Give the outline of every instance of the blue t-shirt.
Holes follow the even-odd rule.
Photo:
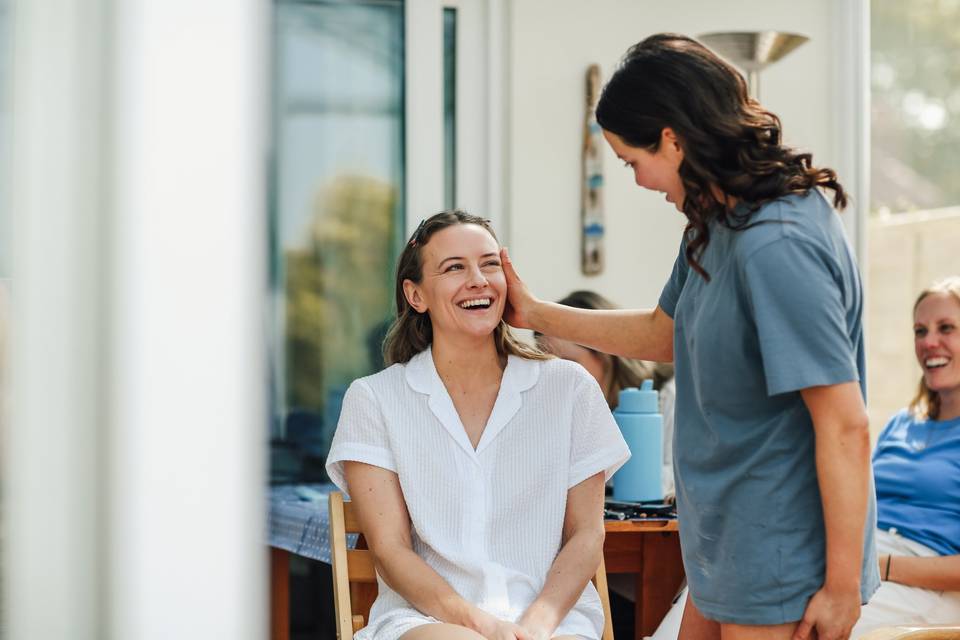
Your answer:
[[[810,597],[823,586],[825,571],[825,532],[815,462],[813,422],[798,390],[809,387],[855,381],[864,381],[861,283],[851,249],[844,238],[841,220],[818,191],[790,196],[766,204],[750,218],[759,225],[735,232],[715,223],[710,226],[710,243],[699,260],[712,279],[708,283],[686,263],[683,242],[671,276],[662,293],[658,305],[674,319],[674,353],[676,376],[674,459],[683,559],[692,597],[700,610],[712,620],[744,624],[778,624],[800,620]],[[864,603],[880,584],[873,539],[876,516],[872,481],[866,521],[861,589]]]
[[[898,533],[944,555],[960,554],[960,418],[945,421],[917,420],[905,409],[892,418],[880,435],[873,456],[873,468],[876,481],[878,516],[878,527],[882,529],[896,529]]]

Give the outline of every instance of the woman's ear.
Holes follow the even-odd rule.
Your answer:
[[[408,303],[417,313],[423,313],[427,310],[427,306],[424,300],[419,286],[410,279],[405,279],[402,284],[404,293]]]
[[[675,131],[671,127],[666,127],[661,131],[660,149],[676,160],[678,165],[681,163],[684,157],[684,152]]]

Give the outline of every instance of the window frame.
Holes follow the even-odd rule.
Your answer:
[[[405,3],[406,67],[405,71],[406,113],[406,228],[409,236],[422,219],[444,209],[443,28],[443,9],[457,9],[456,98],[456,206],[492,220],[502,242],[506,243],[509,233],[505,211],[507,182],[505,172],[506,100],[503,46],[506,14],[502,0],[412,0]]]

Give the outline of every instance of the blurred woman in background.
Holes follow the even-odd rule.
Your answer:
[[[674,490],[672,458],[672,447],[675,388],[673,365],[665,363],[658,363],[612,355],[560,338],[547,336],[534,332],[537,343],[543,350],[564,359],[579,363],[595,378],[603,391],[611,411],[617,408],[620,390],[640,386],[643,380],[652,379],[654,388],[658,391],[660,411],[663,418],[663,440],[664,446],[662,480],[665,497],[672,499]],[[610,310],[620,308],[600,294],[590,290],[578,290],[557,301],[561,305],[581,309]]]

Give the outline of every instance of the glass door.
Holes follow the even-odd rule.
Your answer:
[[[399,0],[364,0],[355,2],[284,0],[275,4],[271,226],[271,444],[271,477],[274,482],[311,482],[327,480],[323,465],[337,421],[344,391],[353,379],[382,369],[380,345],[391,317],[393,269],[404,232],[404,6]]]

